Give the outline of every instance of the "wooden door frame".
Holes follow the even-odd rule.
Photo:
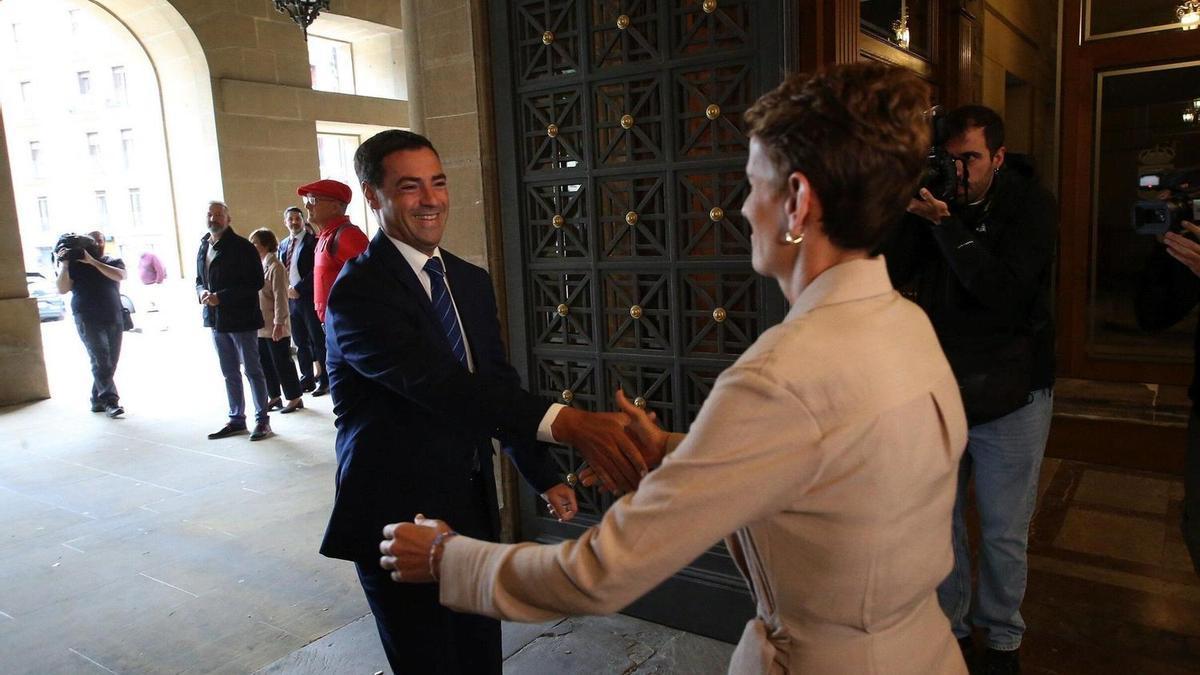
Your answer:
[[[1061,38],[1062,42],[1060,119],[1060,207],[1059,272],[1057,282],[1057,350],[1060,375],[1081,379],[1187,385],[1192,372],[1176,363],[1159,363],[1088,356],[1086,342],[1092,253],[1097,245],[1092,226],[1096,83],[1097,74],[1105,71],[1162,64],[1200,58],[1200,36],[1196,32],[1166,31],[1084,41],[1084,0],[1066,0],[1063,5]]]

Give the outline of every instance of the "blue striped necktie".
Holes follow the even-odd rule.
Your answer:
[[[465,368],[468,364],[462,331],[445,280],[445,271],[439,257],[431,257],[424,266],[424,270],[428,273],[431,284],[431,299],[434,311],[439,319],[452,351]]]

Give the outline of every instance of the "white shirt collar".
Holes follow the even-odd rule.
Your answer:
[[[385,236],[394,244],[413,270],[419,279],[424,272],[424,266],[431,257],[441,257],[440,247],[435,247],[433,256],[429,256],[406,243],[398,239],[392,237],[385,232]],[[445,269],[445,262],[443,258],[443,269]]]

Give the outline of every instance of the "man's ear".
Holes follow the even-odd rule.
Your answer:
[[[1006,147],[1001,146],[993,156],[993,170],[999,170],[1003,166],[1006,154]]]
[[[367,181],[362,181],[360,185],[365,199],[367,202],[371,210],[378,210],[379,206],[379,199],[374,187],[370,185]]]

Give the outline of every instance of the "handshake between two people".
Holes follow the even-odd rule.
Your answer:
[[[656,425],[656,416],[634,405],[618,390],[615,398],[620,412],[596,413],[567,408],[561,410],[551,427],[554,439],[577,449],[587,465],[577,470],[577,482],[587,487],[597,486],[601,489],[618,494],[635,490],[642,477],[660,464],[666,451],[669,434]],[[380,547],[382,568],[390,570],[393,581],[409,583],[437,582],[444,542],[456,534],[447,523],[418,514],[413,522],[393,523],[385,526]],[[575,516],[575,496],[572,487],[559,483],[543,495],[549,511],[561,521],[569,520]]]

